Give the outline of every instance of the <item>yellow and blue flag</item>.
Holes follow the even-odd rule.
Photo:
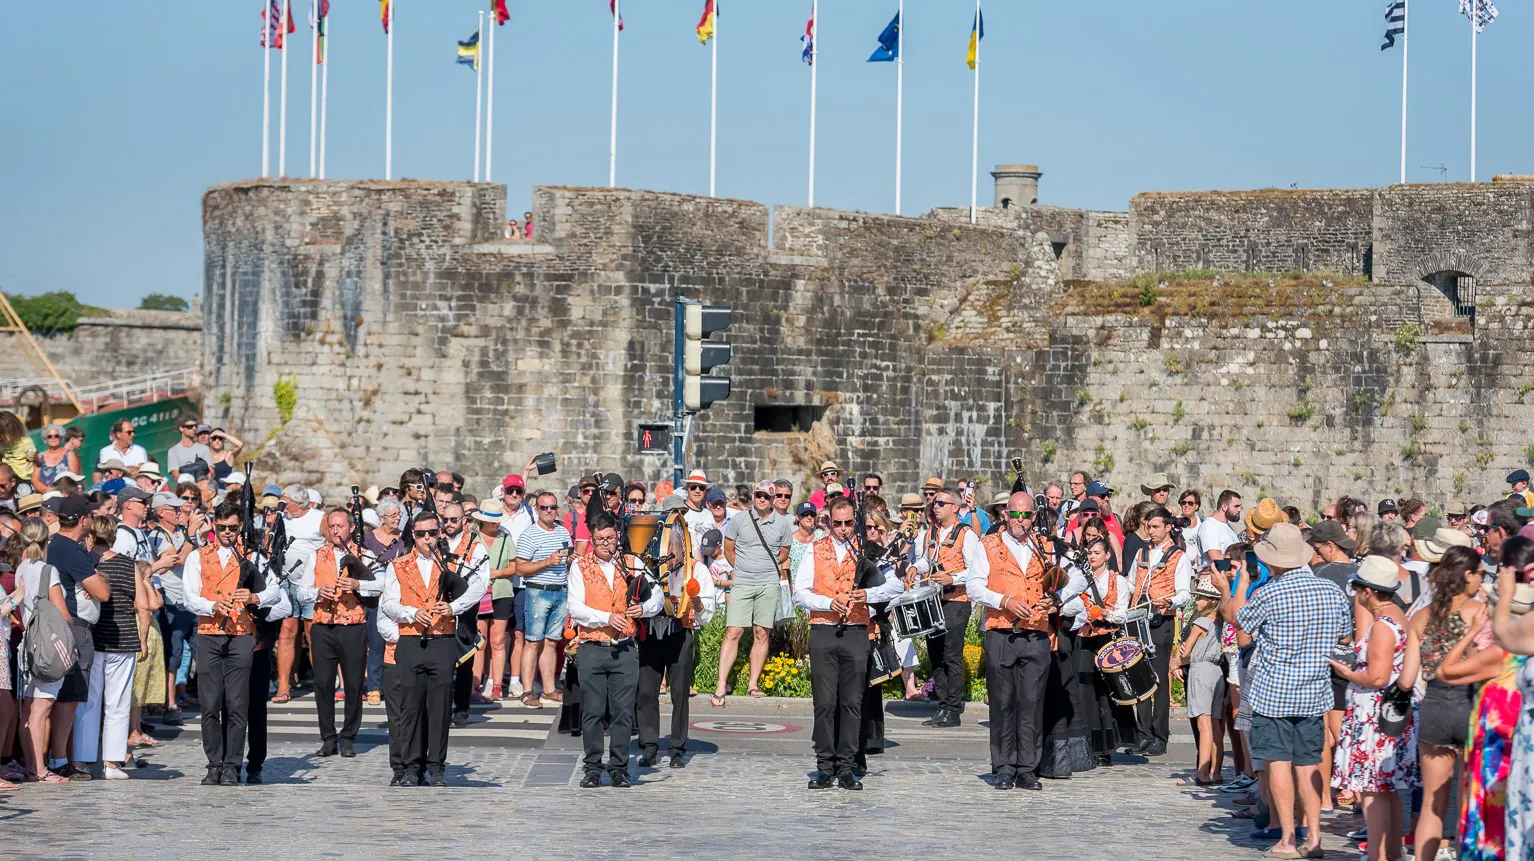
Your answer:
[[[979,43],[984,37],[983,13],[977,8],[976,16],[972,27],[967,58],[968,67],[972,70],[976,69],[978,57]]]
[[[476,71],[479,67],[480,47],[480,32],[478,30],[467,40],[458,42],[456,63],[468,66]]]
[[[879,46],[869,58],[867,62],[891,62],[899,58],[901,25],[900,14],[898,11],[878,38]]]

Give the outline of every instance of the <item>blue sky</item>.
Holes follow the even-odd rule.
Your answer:
[[[1121,210],[1138,191],[1203,188],[1376,186],[1397,180],[1401,54],[1381,51],[1384,2],[1335,0],[1050,3],[992,0],[987,4],[982,86],[981,201],[988,201],[986,168],[998,163],[1033,162],[1043,167],[1043,202]],[[201,289],[200,196],[209,185],[260,175],[261,0],[131,6],[97,13],[69,3],[11,3],[0,65],[0,114],[8,118],[0,149],[0,289],[26,294],[64,288],[97,305],[132,305],[148,291],[190,296]],[[513,21],[497,32],[496,172],[516,212],[526,207],[533,184],[606,184],[611,40],[604,0],[510,0]],[[798,52],[810,0],[727,1],[721,14],[719,194],[774,203],[803,204],[805,198],[809,78]],[[621,74],[619,185],[694,193],[707,190],[709,53],[692,34],[704,0],[627,0]],[[883,212],[893,209],[894,68],[865,62],[896,0],[821,0],[818,205]],[[468,0],[396,0],[395,175],[431,179],[468,179],[472,172],[474,75],[454,62],[455,42],[471,35],[481,3]],[[971,79],[964,60],[973,8],[966,0],[907,0],[904,211],[968,203]],[[1452,0],[1413,0],[1408,177],[1422,181],[1469,176],[1469,25]],[[332,0],[330,177],[381,177],[385,43],[375,0]],[[1534,17],[1510,2],[1480,41],[1479,176],[1534,170],[1527,143],[1534,135],[1526,94],[1534,90],[1534,61],[1516,44],[1534,42]],[[301,0],[289,71],[289,174],[308,175],[308,0]]]

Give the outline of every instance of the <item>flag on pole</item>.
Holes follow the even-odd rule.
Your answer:
[[[814,43],[815,23],[813,6],[811,13],[806,25],[805,32],[801,39],[804,45],[802,56],[802,61],[808,65],[813,65],[815,52]]]
[[[617,17],[617,29],[621,32],[624,28],[624,22],[622,17],[617,8],[617,0],[610,0],[610,10],[615,17]]]
[[[457,42],[457,63],[468,66],[478,72],[480,53],[480,32],[477,30],[468,40]]]
[[[1386,16],[1387,25],[1381,50],[1386,50],[1395,46],[1397,36],[1404,36],[1405,32],[1406,10],[1406,0],[1390,0],[1387,6]]]
[[[717,12],[715,0],[705,0],[705,7],[701,18],[696,28],[696,32],[702,44],[707,45],[708,41],[714,36],[715,28],[715,20]]]
[[[320,65],[324,63],[328,16],[329,12],[329,0],[314,0],[311,7],[310,24],[316,35],[315,60],[316,64]]]
[[[510,19],[510,13],[507,4],[507,0],[491,0],[491,9],[494,15],[496,25],[503,25]]]
[[[879,46],[869,58],[867,62],[891,62],[899,58],[901,20],[898,11],[878,38]]]
[[[971,70],[976,70],[979,45],[984,36],[983,14],[977,9],[976,17],[972,25],[972,31],[970,36],[967,60],[968,65]]]
[[[380,0],[381,6],[381,19],[384,32],[388,34],[390,27],[391,14],[390,13],[390,0]]]
[[[1499,12],[1491,0],[1460,0],[1459,11],[1474,21],[1474,28],[1477,33],[1483,32],[1485,28],[1497,18]]]
[[[263,26],[261,44],[265,47],[281,50],[284,46],[286,33],[292,33],[297,30],[292,16],[290,7],[285,29],[281,24],[282,18],[282,5],[281,0],[270,0],[269,9],[262,12]]]

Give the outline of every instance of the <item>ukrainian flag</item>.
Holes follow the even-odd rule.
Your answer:
[[[478,30],[467,40],[458,42],[456,63],[468,66],[477,71],[479,67],[480,47],[480,32]]]
[[[977,66],[979,43],[984,36],[983,16],[977,7],[977,13],[972,28],[967,58],[968,65],[971,70],[975,70]]]
[[[715,0],[706,0],[704,12],[696,28],[696,32],[701,44],[706,45],[714,35],[717,11]]]

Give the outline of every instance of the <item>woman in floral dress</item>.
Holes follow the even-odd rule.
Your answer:
[[[1527,662],[1524,656],[1534,652],[1534,613],[1527,612],[1534,606],[1534,571],[1534,542],[1516,536],[1503,543],[1492,629],[1498,646],[1510,653],[1501,674],[1486,685],[1477,703],[1476,715],[1487,715],[1481,722],[1490,726],[1477,737],[1478,724],[1472,722],[1472,735],[1467,743],[1466,766],[1467,783],[1462,803],[1468,815],[1473,804],[1480,817],[1462,825],[1461,859],[1522,859],[1534,854],[1534,663]],[[1493,784],[1477,788],[1472,782],[1489,774]],[[1491,800],[1502,799],[1505,810],[1495,811]],[[1505,776],[1499,787],[1495,782],[1499,774]],[[1505,855],[1494,854],[1505,844]],[[1501,834],[1493,832],[1494,826],[1502,826]]]
[[[1368,556],[1353,579],[1356,617],[1374,619],[1354,649],[1354,667],[1332,660],[1336,672],[1349,681],[1346,710],[1334,760],[1332,783],[1335,790],[1362,793],[1368,840],[1368,861],[1398,861],[1401,857],[1403,821],[1399,791],[1410,791],[1417,781],[1417,746],[1415,721],[1410,716],[1402,733],[1395,737],[1382,734],[1378,723],[1383,690],[1395,682],[1403,667],[1407,641],[1403,611],[1391,600],[1398,586],[1398,568],[1394,562],[1381,556]]]

